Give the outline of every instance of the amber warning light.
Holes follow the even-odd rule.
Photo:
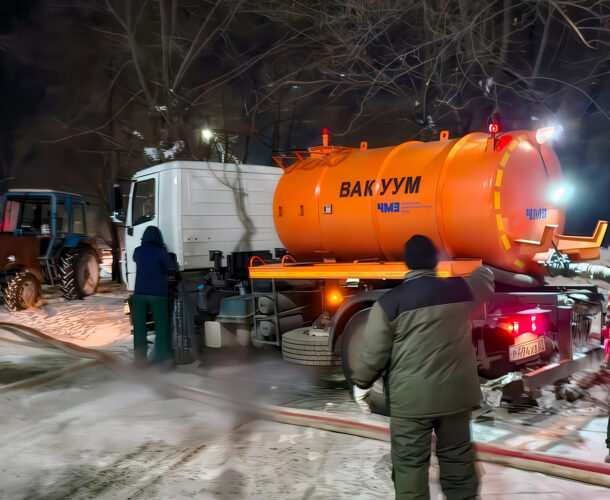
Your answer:
[[[343,297],[339,290],[330,290],[327,296],[327,300],[330,306],[331,305],[337,305],[343,301]]]

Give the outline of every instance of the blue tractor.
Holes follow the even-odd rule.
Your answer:
[[[85,201],[78,195],[47,190],[27,189],[11,189],[2,196],[2,215],[0,229],[0,284],[5,305],[11,312],[35,306],[41,296],[42,283],[59,284],[62,295],[68,300],[79,299],[95,293],[98,286],[100,257],[95,240],[89,237],[87,231]]]

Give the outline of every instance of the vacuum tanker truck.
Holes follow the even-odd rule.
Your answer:
[[[604,298],[593,285],[549,285],[544,277],[559,275],[610,280],[610,269],[585,263],[597,257],[608,223],[599,221],[592,236],[564,236],[565,206],[563,196],[567,191],[558,159],[551,146],[552,127],[535,131],[518,130],[500,134],[472,133],[451,140],[446,131],[434,142],[409,141],[394,147],[369,149],[365,141],[357,148],[331,145],[328,130],[323,130],[322,145],[274,157],[280,168],[173,163],[143,171],[134,180],[128,217],[126,264],[139,242],[134,240],[135,212],[144,201],[138,199],[138,187],[142,181],[168,171],[167,178],[157,177],[156,195],[166,190],[165,200],[153,200],[156,215],[138,225],[156,224],[167,235],[170,251],[176,252],[182,278],[180,318],[184,339],[178,344],[195,355],[205,345],[218,347],[231,342],[277,345],[287,361],[315,365],[341,364],[348,380],[370,306],[386,291],[400,282],[407,270],[402,260],[404,244],[413,234],[427,235],[444,255],[437,269],[439,276],[464,276],[482,264],[492,267],[496,281],[496,295],[473,315],[473,341],[482,377],[496,377],[512,371],[522,372],[525,392],[535,393],[541,386],[564,378],[577,369],[600,363],[603,347],[592,322],[602,319]]]

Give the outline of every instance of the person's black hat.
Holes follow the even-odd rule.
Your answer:
[[[409,269],[434,269],[438,263],[438,251],[430,239],[422,235],[414,235],[405,243],[405,263]]]

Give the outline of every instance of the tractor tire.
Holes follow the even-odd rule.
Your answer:
[[[85,297],[96,293],[99,281],[99,266],[97,254],[93,248],[87,247],[80,247],[66,251],[60,258],[59,266],[60,286],[60,290],[62,294],[66,299],[71,300],[81,299]]]
[[[282,335],[281,345],[283,358],[286,361],[297,364],[315,366],[341,366],[341,361],[340,356],[331,352],[328,347],[328,336],[314,336],[308,335],[309,327],[305,327],[289,331]]]
[[[3,291],[4,303],[8,310],[13,312],[34,307],[41,297],[41,283],[35,275],[26,271],[21,271],[13,277]]]
[[[341,336],[341,359],[344,375],[351,392],[354,384],[351,378],[353,371],[353,367],[360,351],[359,347],[361,342],[366,324],[369,316],[370,308],[366,308],[355,313],[350,319],[346,325]],[[373,385],[369,400],[372,412],[377,414],[389,416],[389,403],[386,396],[382,379],[378,379]]]

